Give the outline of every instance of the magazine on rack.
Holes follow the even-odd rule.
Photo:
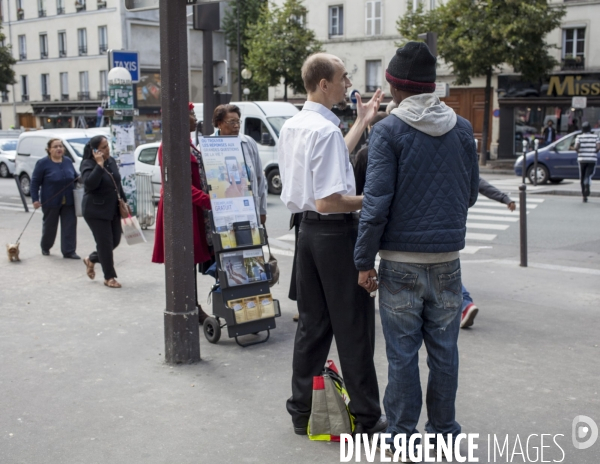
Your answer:
[[[225,273],[227,277],[228,286],[235,286],[247,284],[255,282],[268,280],[265,268],[264,252],[260,248],[258,249],[234,251],[221,254],[221,268]]]

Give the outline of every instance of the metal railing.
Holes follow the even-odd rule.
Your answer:
[[[85,2],[77,1],[76,0],[75,5],[77,12],[84,11],[86,10],[86,6]]]
[[[51,96],[46,94],[43,94],[42,97],[42,101],[51,101]]]
[[[25,53],[20,53],[19,55],[19,59],[22,60],[26,60],[27,58],[27,54]]]
[[[66,50],[59,50],[59,58],[63,58],[67,56],[67,54]]]
[[[87,55],[87,46],[80,46],[79,49],[79,54],[80,56],[85,55]]]
[[[78,92],[78,100],[82,101],[89,100],[90,100],[90,92],[88,91],[84,91],[86,92]]]
[[[57,15],[60,15],[65,14],[65,8],[63,7],[57,7]]]
[[[48,57],[48,52],[45,52],[43,50],[40,54],[40,59],[47,59]]]
[[[97,3],[97,9],[104,9],[108,6],[107,5],[106,1],[99,0]]]
[[[17,20],[23,20],[24,18],[24,11],[22,10],[17,10]]]
[[[9,101],[9,99],[8,92],[2,92],[1,98],[3,103],[5,103]]]
[[[98,91],[97,98],[99,100],[104,100],[102,99],[108,98],[108,91]]]
[[[46,10],[42,9],[38,10],[38,17],[43,18],[41,17],[46,17]]]
[[[21,97],[21,101],[24,102],[28,102],[29,100],[29,95],[25,94],[24,93]]]
[[[99,52],[100,54],[104,54],[106,53],[108,49],[108,45],[106,44],[100,44],[99,47]]]
[[[61,94],[61,101],[69,101],[69,94]]]
[[[580,69],[585,69],[585,56],[576,56],[574,57],[568,57],[562,58],[561,63],[561,70]]]

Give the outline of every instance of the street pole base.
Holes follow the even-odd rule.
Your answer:
[[[197,309],[184,313],[176,313],[164,312],[165,341],[165,361],[169,364],[187,364],[201,361],[200,354],[199,329],[198,313]]]

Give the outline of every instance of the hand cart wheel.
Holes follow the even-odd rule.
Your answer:
[[[213,317],[209,317],[204,321],[203,328],[204,334],[207,340],[211,343],[216,344],[219,340],[221,336],[221,327],[217,319]]]

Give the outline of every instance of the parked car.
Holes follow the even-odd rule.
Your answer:
[[[160,198],[161,182],[160,166],[159,166],[157,153],[161,142],[154,142],[152,143],[144,144],[137,147],[134,153],[135,167],[136,172],[140,172],[152,174],[152,179],[153,201],[158,202]]]
[[[278,165],[277,148],[280,130],[285,121],[300,112],[295,106],[286,102],[230,102],[241,109],[241,125],[240,132],[251,137],[256,141],[267,181],[269,193],[280,194],[282,188]],[[195,103],[194,110],[198,121],[203,121],[203,103]]]
[[[65,156],[68,156],[73,162],[76,170],[79,174],[79,168],[83,154],[83,148],[91,138],[97,135],[102,135],[109,137],[110,130],[107,126],[103,128],[77,129],[48,129],[24,132],[19,136],[17,147],[15,174],[18,178],[25,195],[30,195],[30,184],[33,171],[38,160],[47,156],[46,147],[49,140],[53,138],[58,138],[62,140],[65,147]]]
[[[16,155],[17,139],[0,139],[0,177],[5,178],[10,176],[14,174],[15,170],[15,159]]]
[[[564,179],[579,179],[579,166],[577,160],[577,154],[574,148],[576,136],[582,131],[575,131],[538,150],[537,184],[544,184],[548,182],[555,183],[559,183]],[[532,184],[534,180],[534,151],[526,152],[526,176]],[[514,165],[514,171],[517,176],[522,176],[523,156],[519,156]],[[600,179],[600,169],[597,169],[593,178]],[[600,129],[593,129],[593,132],[600,135]]]

